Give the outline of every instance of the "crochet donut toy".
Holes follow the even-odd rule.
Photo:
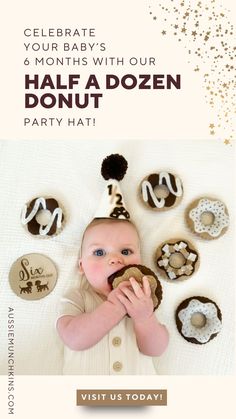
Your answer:
[[[183,187],[180,178],[173,174],[168,172],[162,171],[164,172],[150,174],[141,181],[140,188],[140,192],[141,198],[144,204],[148,207],[154,210],[161,211],[170,209],[175,207],[181,200],[183,196]]]
[[[161,271],[165,278],[171,281],[177,281],[185,279],[191,276],[198,269],[199,263],[199,254],[190,242],[186,240],[180,239],[172,239],[161,244],[157,249],[155,257],[157,268]]]
[[[189,342],[197,344],[205,344],[217,336],[221,329],[222,323],[222,315],[220,310],[216,303],[208,298],[199,296],[194,296],[183,301],[178,307],[175,314],[175,318],[178,331],[182,336],[185,339]]]
[[[162,288],[160,282],[154,272],[150,269],[145,266],[141,265],[132,265],[128,265],[108,277],[108,283],[111,284],[113,289],[117,287],[121,282],[130,280],[128,278],[134,277],[139,284],[142,284],[142,280],[143,276],[147,277],[150,285],[151,291],[151,296],[153,301],[154,309],[155,311],[160,304],[162,299]]]
[[[57,200],[53,198],[37,197],[32,200],[25,205],[22,211],[21,218],[21,223],[27,228],[28,232],[35,236],[46,237],[51,237],[57,235],[62,230],[64,222],[64,216],[63,211]],[[42,223],[37,219],[39,215],[40,211],[46,211],[47,216],[47,221]]]
[[[215,239],[219,237],[225,233],[228,228],[229,224],[229,218],[228,211],[224,203],[219,200],[207,198],[202,198],[194,201],[189,207],[186,214],[187,223],[193,232],[198,235],[204,239]]]

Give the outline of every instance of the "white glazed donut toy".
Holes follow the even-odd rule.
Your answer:
[[[175,318],[178,331],[182,336],[185,339],[189,342],[197,344],[205,344],[217,336],[221,329],[222,325],[222,315],[220,310],[216,303],[208,298],[199,296],[194,296],[183,301],[178,307],[175,314]]]

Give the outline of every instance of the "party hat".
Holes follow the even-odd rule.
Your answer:
[[[113,154],[108,156],[103,160],[101,168],[101,173],[103,177],[106,181],[106,186],[104,191],[98,208],[95,214],[94,218],[106,218],[125,219],[129,219],[130,215],[126,208],[123,196],[121,190],[119,181],[122,180],[127,170],[128,164],[125,158],[118,154]]]

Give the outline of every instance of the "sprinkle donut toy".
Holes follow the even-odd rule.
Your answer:
[[[224,203],[219,200],[209,198],[205,197],[206,198],[201,198],[191,203],[186,212],[186,220],[188,225],[193,232],[202,238],[207,240],[216,239],[224,234],[228,228],[229,224],[229,218],[228,211]]]

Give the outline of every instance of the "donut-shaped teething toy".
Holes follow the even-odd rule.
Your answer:
[[[57,200],[53,198],[37,197],[32,200],[25,205],[22,211],[21,218],[22,223],[32,235],[36,236],[45,237],[51,237],[57,235],[61,230],[64,224],[64,216],[63,211]]]
[[[204,344],[215,338],[221,329],[222,323],[222,315],[220,310],[216,303],[208,298],[198,296],[194,296],[183,301],[178,307],[175,314],[176,325],[179,332],[187,341],[197,344]]]
[[[150,269],[145,266],[141,265],[128,265],[120,270],[109,276],[108,280],[109,284],[111,284],[113,289],[117,287],[121,282],[130,280],[128,278],[134,277],[139,284],[142,284],[142,280],[143,276],[147,277],[150,285],[151,291],[151,296],[153,301],[154,309],[155,311],[160,304],[162,299],[162,288],[160,282],[154,272]]]
[[[141,190],[141,198],[145,205],[154,210],[167,210],[174,207],[179,203],[183,196],[183,187],[180,178],[173,174],[163,171],[163,172],[151,174],[146,177],[142,180],[140,188]]]
[[[207,198],[203,198],[194,201],[187,210],[186,215],[187,222],[193,232],[200,236],[204,239],[215,239],[219,237],[225,233],[229,225],[229,218],[228,211],[224,203],[219,200]]]
[[[157,267],[163,274],[166,279],[173,281],[177,281],[185,279],[191,276],[197,269],[199,265],[199,257],[198,253],[194,247],[187,240],[179,239],[172,239],[165,242],[160,245],[156,252],[155,258]]]

